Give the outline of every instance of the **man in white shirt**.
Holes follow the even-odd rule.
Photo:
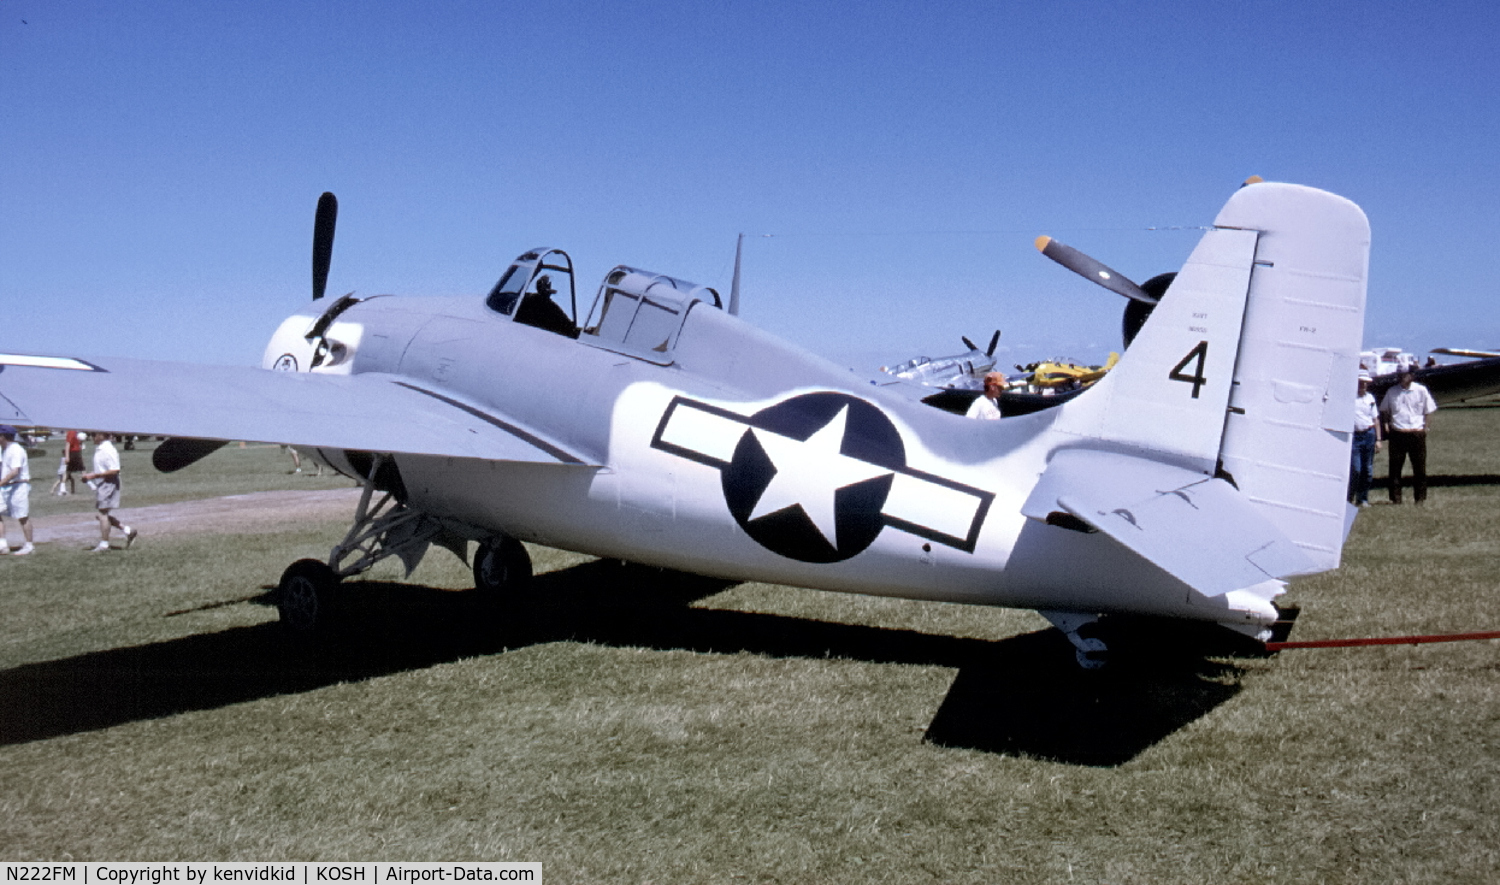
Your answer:
[[[1002,417],[999,407],[999,399],[1004,389],[1006,380],[1003,374],[996,372],[991,372],[984,377],[984,390],[983,395],[975,399],[966,413],[966,417],[982,420],[997,420]]]
[[[94,488],[100,529],[100,540],[91,550],[96,553],[111,550],[109,540],[111,527],[119,528],[125,537],[125,545],[128,550],[138,534],[134,529],[120,522],[112,513],[120,504],[120,459],[108,433],[96,432],[93,436],[96,445],[93,461],[94,472],[83,474],[82,478]]]
[[[24,542],[12,555],[27,555],[33,552],[33,531],[29,518],[29,494],[30,484],[29,459],[24,446],[17,441],[18,433],[17,428],[7,425],[0,425],[0,554],[12,554],[5,536],[3,518],[7,515],[16,520],[23,532]]]
[[[1358,377],[1358,383],[1351,455],[1351,471],[1348,498],[1349,502],[1361,507],[1368,506],[1368,492],[1373,480],[1374,459],[1381,447],[1382,440],[1379,408],[1373,395],[1369,391],[1371,376],[1362,370]]]
[[[1413,370],[1409,367],[1402,371],[1398,384],[1387,391],[1379,408],[1386,420],[1388,431],[1386,436],[1390,443],[1389,462],[1390,497],[1393,504],[1400,504],[1402,499],[1402,485],[1401,476],[1407,457],[1411,459],[1415,503],[1420,506],[1426,500],[1426,417],[1437,410],[1437,404],[1426,387],[1415,382]]]

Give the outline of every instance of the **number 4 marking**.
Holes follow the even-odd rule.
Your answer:
[[[1203,372],[1208,346],[1208,341],[1200,341],[1195,347],[1174,366],[1169,375],[1170,380],[1183,382],[1192,384],[1192,398],[1198,399],[1201,387],[1207,382]],[[1192,375],[1184,374],[1183,370],[1191,362],[1195,361]]]

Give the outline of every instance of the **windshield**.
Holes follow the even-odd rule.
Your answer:
[[[491,309],[506,315],[512,314],[520,298],[522,290],[529,278],[530,265],[524,267],[519,264],[513,264],[487,296],[486,305]]]

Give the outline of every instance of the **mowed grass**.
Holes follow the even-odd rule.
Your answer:
[[[534,547],[539,605],[525,618],[495,625],[467,602],[468,570],[447,552],[433,552],[406,583],[388,562],[355,588],[369,604],[349,613],[350,630],[313,650],[282,641],[266,590],[293,558],[324,555],[345,526],[325,522],[278,534],[161,537],[128,552],[97,556],[65,552],[0,563],[0,857],[10,860],[538,860],[550,882],[1495,882],[1500,865],[1500,642],[1253,654],[1188,631],[1137,624],[1111,673],[1077,673],[1067,643],[1032,613],[845,596],[756,584],[725,587]],[[1447,408],[1434,420],[1431,500],[1426,508],[1375,506],[1361,513],[1338,572],[1295,582],[1284,602],[1301,607],[1293,639],[1499,629],[1500,408]],[[252,469],[234,492],[286,479]],[[143,500],[153,495],[145,467],[126,475]],[[190,471],[256,453],[226,450]]]

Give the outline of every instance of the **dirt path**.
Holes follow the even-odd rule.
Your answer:
[[[122,508],[119,514],[123,521],[139,531],[142,538],[179,534],[204,533],[262,533],[294,528],[298,522],[331,519],[352,520],[360,489],[334,489],[307,491],[268,491],[150,506]],[[89,513],[35,519],[35,541],[39,544],[54,542],[84,545],[98,540],[98,523],[95,514]]]

